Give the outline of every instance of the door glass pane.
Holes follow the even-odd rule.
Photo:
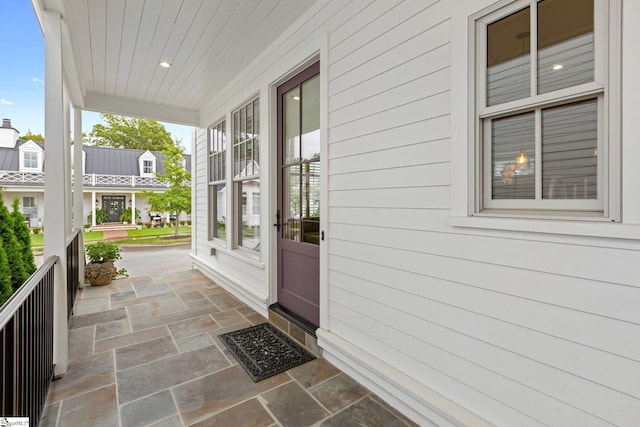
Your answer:
[[[282,168],[282,187],[283,209],[282,216],[283,238],[296,241],[300,241],[300,218],[301,214],[300,175],[301,170],[299,165],[287,167]]]
[[[212,193],[212,200],[213,204],[212,213],[214,217],[214,228],[213,233],[215,237],[222,239],[226,238],[226,184],[219,184],[212,186],[213,195]]]
[[[301,179],[302,185],[302,241],[308,243],[319,244],[320,238],[319,228],[320,212],[320,161],[302,164],[302,175]]]
[[[530,11],[528,7],[524,9],[488,25],[487,30],[487,105],[493,105],[524,98],[530,96],[530,83],[531,79],[530,64]]]
[[[246,128],[247,138],[252,138],[253,136],[253,103],[248,103],[246,109]]]
[[[238,195],[239,211],[241,214],[241,223],[238,232],[238,245],[249,249],[258,252],[260,251],[260,214],[254,212],[254,202],[260,198],[260,184],[258,179],[238,181]]]
[[[240,112],[238,111],[234,113],[233,120],[233,131],[234,139],[233,137],[234,144],[237,144],[240,139]]]
[[[554,199],[597,199],[597,101],[592,101],[542,110],[542,174],[543,198]]]
[[[244,140],[247,138],[246,133],[246,112],[245,108],[241,108],[243,109],[240,109],[240,140]]]
[[[521,115],[492,120],[492,199],[535,199],[535,190],[534,156],[535,150],[535,127],[534,112]]]
[[[594,77],[594,7],[593,0],[542,0],[538,5],[538,93],[544,93],[576,85],[593,81]]]
[[[301,146],[302,156],[303,160],[320,160],[320,135],[319,122],[320,118],[319,107],[319,76],[316,76],[302,83],[302,94],[301,98],[302,104],[302,125]]]
[[[299,161],[300,155],[300,142],[299,138],[300,130],[300,89],[297,87],[283,94],[283,164],[290,164]]]

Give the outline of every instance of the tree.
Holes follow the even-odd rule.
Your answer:
[[[6,302],[13,293],[13,290],[11,284],[11,274],[6,253],[5,252],[3,242],[0,236],[0,306]]]
[[[166,158],[163,162],[164,168],[164,174],[157,173],[156,175],[159,180],[169,185],[166,191],[162,193],[155,193],[151,191],[143,191],[142,194],[147,197],[147,203],[152,211],[165,212],[175,215],[175,237],[178,237],[179,225],[178,217],[182,212],[190,214],[191,210],[191,174],[184,166],[185,161],[182,149],[174,146],[164,152]]]
[[[132,118],[109,114],[101,114],[101,117],[107,124],[95,124],[89,134],[88,143],[92,145],[118,148],[163,151],[176,145],[172,138],[171,134],[166,130],[164,126],[156,121],[137,118]]]
[[[19,199],[16,197],[13,202],[13,209],[11,214],[14,224],[14,233],[20,246],[23,262],[24,269],[27,275],[33,274],[36,270],[36,266],[31,248],[31,240],[28,226],[26,225],[24,217],[19,209]]]
[[[25,271],[21,249],[13,229],[13,219],[9,211],[0,197],[0,236],[2,239],[8,262],[10,271],[11,284],[14,292],[28,279],[28,275]]]
[[[26,134],[22,137],[19,139],[24,140],[31,140],[37,142],[45,142],[44,137],[40,134],[32,134],[30,130],[27,130]]]

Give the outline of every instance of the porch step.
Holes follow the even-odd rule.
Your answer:
[[[119,230],[124,230],[137,229],[137,225],[133,224],[111,223],[104,223],[99,225],[93,226],[89,228],[89,231],[98,231]]]

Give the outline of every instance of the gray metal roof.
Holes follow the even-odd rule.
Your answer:
[[[85,174],[119,175],[140,176],[139,164],[138,159],[145,151],[102,147],[82,146],[86,154],[85,163]],[[0,170],[19,171],[19,147],[27,141],[19,141],[15,148],[0,148]],[[165,156],[161,152],[151,151],[156,158],[156,170],[161,174],[164,170],[163,163]],[[191,167],[191,156],[185,154],[186,166],[188,171]],[[41,143],[36,143],[44,149],[45,145]]]
[[[86,153],[85,166],[85,174],[126,175],[131,175],[140,176],[140,171],[138,158],[146,152],[143,150],[137,150],[88,146],[84,146],[83,149]],[[163,153],[155,151],[150,151],[156,158],[156,171],[160,173],[164,172],[163,162],[166,158]],[[186,162],[186,168],[190,171],[191,163],[191,155],[184,155]]]
[[[0,148],[0,170],[11,171],[19,171],[19,147],[29,141],[18,140],[16,146],[13,148]],[[44,144],[39,142],[35,143],[44,149]]]
[[[17,171],[19,164],[19,152],[17,148],[0,148],[0,170],[6,170]]]

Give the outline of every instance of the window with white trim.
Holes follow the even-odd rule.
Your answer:
[[[155,172],[154,169],[154,161],[152,160],[143,160],[143,174],[152,174]]]
[[[260,252],[260,212],[256,213],[254,201],[260,199],[259,128],[259,100],[257,97],[232,113],[233,125],[233,174],[235,209],[236,245],[256,252]]]
[[[39,157],[37,152],[25,151],[23,153],[23,168],[26,169],[39,169],[38,158]]]
[[[37,200],[35,196],[23,196],[22,201],[22,214],[29,219],[38,217],[37,206]]]
[[[607,54],[611,41],[608,2],[597,0],[521,0],[475,17],[475,116],[475,213],[489,213],[605,217],[609,215],[609,197],[617,180],[610,177],[617,160],[615,145],[620,143],[610,138],[614,118],[609,106],[612,70],[619,69]]]
[[[226,225],[227,214],[226,203],[226,197],[227,193],[226,184],[226,122],[223,120],[208,129],[209,149],[208,157],[209,167],[209,233],[210,239],[226,239],[227,232]]]

